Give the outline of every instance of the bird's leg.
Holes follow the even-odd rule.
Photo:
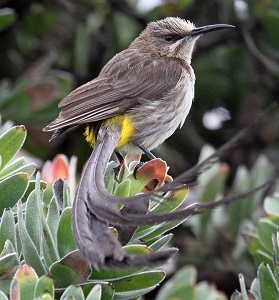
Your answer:
[[[137,144],[137,146],[151,159],[149,160],[156,159],[156,156],[149,150],[143,145],[141,144]]]
[[[150,160],[155,159],[156,159],[156,156],[149,150],[143,145],[141,144],[137,144],[138,147],[147,155]],[[136,176],[136,174],[138,170],[143,164],[143,162],[139,162],[135,167],[133,173],[134,178],[137,179]]]
[[[114,151],[117,158],[120,164],[122,164],[123,160],[124,162],[124,158],[123,155],[118,151],[120,150],[116,150]]]
[[[144,163],[140,161],[140,162],[137,163],[134,168],[133,173],[134,178],[137,179],[136,176],[136,174],[138,170]]]
[[[118,175],[122,164],[124,160],[124,158],[122,154],[117,150],[114,151],[117,158],[119,162],[119,165],[118,166],[113,168],[114,174],[114,179],[119,183],[118,179],[117,178]]]

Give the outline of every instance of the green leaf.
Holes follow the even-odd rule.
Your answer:
[[[143,245],[131,244],[133,245],[127,245],[123,247],[123,248],[127,254],[132,255],[141,255],[150,253],[151,251],[147,246]]]
[[[254,255],[255,254],[257,250],[262,249],[263,251],[263,248],[259,240],[259,239],[258,235],[252,235],[250,239],[249,246],[249,251],[251,255]]]
[[[184,285],[180,284],[182,285],[174,286],[172,290],[168,291],[169,292],[164,294],[166,295],[159,294],[156,299],[160,300],[179,299],[192,299],[192,300],[196,299],[196,292],[194,286],[187,286],[183,284]]]
[[[274,276],[268,264],[262,263],[259,268],[258,271],[258,276],[261,294],[262,299],[279,300],[279,292],[278,285]]]
[[[30,177],[34,174],[35,170],[36,170],[35,165],[34,163],[29,163],[31,164],[27,164],[19,168],[18,169],[11,172],[5,176],[1,176],[0,177],[2,177],[2,179],[13,174],[18,173],[27,173]],[[5,168],[1,171],[3,171],[3,173],[5,173],[7,169]],[[6,165],[9,166],[9,165],[10,164]]]
[[[2,8],[4,9],[0,9],[0,31],[4,30],[10,26],[14,23],[16,19],[16,15],[14,10],[10,8]]]
[[[258,278],[255,278],[252,283],[250,288],[250,292],[254,295],[255,299],[259,299],[257,298],[259,297],[261,293],[260,292],[260,287]]]
[[[275,266],[274,270],[274,274],[277,284],[279,283],[279,266]]]
[[[279,217],[279,197],[277,196],[273,196],[275,197],[266,197],[264,201],[264,208],[265,212],[269,215],[275,215]]]
[[[92,280],[96,280],[109,281],[118,280],[122,278],[126,278],[128,276],[138,272],[142,270],[144,268],[142,267],[140,268],[116,269],[106,269],[98,268],[98,270],[97,270],[93,268],[92,271],[90,278]],[[132,255],[138,255],[147,254],[151,252],[151,251],[147,246],[143,245],[128,245],[123,247],[123,248],[127,254]]]
[[[187,266],[179,270],[160,290],[156,298],[156,300],[181,299],[195,299],[195,285],[197,277],[197,272],[195,268],[191,266]]]
[[[197,271],[195,267],[191,266],[186,266],[178,271],[173,278],[172,281],[174,285],[178,284],[182,281],[186,283],[188,285],[193,285],[196,283],[197,277]]]
[[[200,197],[199,202],[201,203],[205,203],[215,201],[217,198],[222,196],[222,192],[224,188],[224,183],[227,176],[227,172],[228,170],[227,168],[223,168],[221,164],[217,164],[218,168],[215,175],[211,177],[207,184],[203,187],[202,194]],[[204,213],[199,216],[201,227],[201,233],[206,235],[206,231],[207,225],[210,219],[212,214],[211,211],[209,211]],[[208,172],[203,172],[206,173]]]
[[[135,298],[148,292],[155,288],[165,277],[165,273],[162,271],[147,271],[135,275],[131,275],[125,278],[118,281],[113,281],[113,285],[115,289],[115,293],[114,300],[121,299],[126,299]]]
[[[226,300],[228,299],[224,293],[218,291],[214,286],[215,285],[211,285],[206,282],[200,282],[200,283],[196,285],[195,294],[195,295],[194,299],[199,300]]]
[[[160,203],[153,208],[151,209],[152,213],[164,213],[173,211],[181,206],[184,202],[187,196],[188,192],[188,187],[187,189],[186,187],[182,189],[168,194],[164,198]]]
[[[133,237],[132,240],[137,240],[139,239],[145,242],[146,242],[176,227],[185,221],[188,217],[182,220],[168,222],[164,222],[158,225],[154,225],[142,231],[136,232]],[[141,226],[140,225],[139,230],[140,230]]]
[[[62,295],[60,299],[65,299],[84,300],[84,297],[82,289],[80,287],[76,287],[72,285],[68,287]]]
[[[77,250],[70,253],[64,257],[59,261],[53,264],[50,268],[50,272],[55,282],[55,286],[63,287],[67,287],[71,284],[83,283],[87,281],[88,277],[90,276],[91,270],[90,266],[87,260],[82,256],[78,250]],[[67,276],[63,276],[63,274],[67,274]]]
[[[53,263],[59,259],[57,244],[54,240],[53,235],[56,232],[52,232],[48,226],[44,217],[43,218],[42,223],[43,229],[42,244],[44,256],[48,258],[48,261],[46,262],[48,267]]]
[[[265,156],[261,155],[253,166],[252,170],[251,171],[249,188],[248,186],[247,190],[252,189],[257,187],[263,184],[268,181],[269,177],[270,179],[272,175],[274,171],[274,170],[271,164],[267,159]],[[243,201],[243,205],[240,212],[242,214],[242,218],[247,218],[251,219],[252,218],[252,214],[255,210],[256,206],[258,205],[261,200],[264,189],[261,190],[253,194]]]
[[[77,248],[72,231],[71,226],[72,208],[68,207],[63,210],[63,211],[60,218],[58,226],[57,237],[58,250],[60,257],[64,257],[66,255],[70,252],[76,250]]]
[[[14,268],[15,267],[20,265],[20,263],[16,253],[14,252],[15,253],[10,253],[0,258],[0,274],[2,278],[4,278],[8,279],[9,277],[9,275]]]
[[[211,178],[215,177],[217,173],[218,174],[220,168],[220,164],[218,161],[217,163],[213,165],[199,176],[198,179],[200,185],[205,186],[213,179]],[[205,160],[206,159],[215,152],[215,150],[212,146],[208,145],[204,145],[206,146],[203,146],[199,156],[199,163]]]
[[[0,280],[0,292],[5,293],[3,294],[8,295],[10,294],[10,290],[12,281],[11,279],[4,279]],[[13,297],[15,298],[9,298],[15,300],[19,299],[15,297]],[[1,300],[7,299],[5,298],[0,298]]]
[[[277,231],[277,227],[273,222],[268,219],[264,218],[260,219],[257,225],[257,230],[259,238],[259,240],[264,249],[270,254],[272,254],[273,253],[272,234],[275,234],[276,236]]]
[[[1,288],[0,291],[0,300],[9,300],[5,294],[5,293],[1,291]]]
[[[131,185],[131,181],[128,179],[126,179],[120,183],[115,190],[114,195],[117,196],[124,197],[128,197],[130,194]]]
[[[6,165],[4,169],[0,171],[0,176],[1,180],[4,176],[8,175],[11,175],[12,172],[15,172],[24,165],[25,161],[25,159],[24,157],[20,157],[20,158],[13,161]]]
[[[111,281],[118,280],[124,278],[125,278],[130,275],[137,273],[137,272],[142,270],[144,268],[130,268],[126,270],[112,269],[106,269],[98,268],[98,270],[97,270],[94,268],[92,268],[92,272],[90,276],[90,280],[94,280]]]
[[[26,130],[24,126],[15,126],[10,129],[0,136],[0,155],[2,159],[2,163],[0,169],[1,170],[5,167],[10,160],[16,155],[21,148],[26,138]]]
[[[101,300],[102,294],[102,285],[100,284],[96,284],[91,291],[87,297],[86,300]]]
[[[46,221],[47,223],[53,238],[55,244],[57,244],[57,233],[59,221],[59,211],[54,197],[53,197],[49,205],[47,214]]]
[[[44,275],[40,277],[37,283],[35,288],[34,297],[39,297],[46,293],[48,293],[53,299],[54,297],[54,289],[53,280],[48,276]]]
[[[69,267],[61,264],[58,262],[59,263],[54,263],[50,268],[50,273],[54,281],[55,285],[55,287],[63,288],[67,287],[72,284],[79,284],[77,275],[74,270],[73,270]],[[64,275],[67,274],[67,276]]]
[[[244,299],[248,299],[248,297],[245,283],[244,276],[241,274],[239,274],[239,279],[241,294],[243,298]]]
[[[26,265],[24,265],[18,269],[14,277],[13,281],[16,281],[16,285],[18,286],[20,293],[20,299],[33,299],[34,295],[35,287],[38,281],[38,277],[34,269]],[[14,284],[12,282],[11,287],[13,291],[15,288]],[[13,292],[10,293],[13,294]]]
[[[162,236],[163,237],[157,238],[156,237],[156,241],[152,240],[154,241],[151,240],[151,244],[149,244],[150,242],[149,240],[148,243],[149,248],[150,248],[154,251],[155,251],[159,250],[169,242],[173,236],[174,235],[170,233],[170,234]]]
[[[57,231],[57,224],[59,221],[59,215],[56,216],[56,220],[52,219],[52,220],[54,224],[50,224],[54,230],[53,232],[49,227],[41,206],[40,210],[42,226],[42,248],[45,260],[47,266],[50,267],[50,265],[59,259],[59,257],[57,245],[57,237],[56,239]],[[35,189],[37,192],[37,198],[40,204],[42,206],[43,196],[40,190],[40,180],[39,173],[36,179],[36,185]],[[58,210],[57,206],[55,210]]]
[[[35,246],[35,245],[29,235],[24,222],[22,208],[20,204],[18,207],[18,225],[19,235],[22,247],[23,255],[25,262],[26,263],[34,268],[39,276],[46,274],[47,272],[42,262],[38,251]]]
[[[1,219],[0,230],[0,251],[2,250],[6,241],[6,240],[10,240],[10,241],[13,245],[15,249],[16,247],[16,232],[15,225],[14,216],[11,210],[9,209],[5,209],[3,215]]]
[[[54,214],[53,217],[47,221],[43,213],[42,212],[42,207],[41,210],[41,218],[43,235],[42,236],[42,244],[44,256],[45,257],[47,266],[50,267],[50,265],[61,258],[59,256],[57,244],[57,228],[59,220],[59,217],[58,208],[55,209],[57,214],[55,219]],[[40,185],[39,179],[37,179],[36,185],[38,190]],[[53,205],[55,205],[55,203],[48,209],[52,209],[52,210],[47,212],[49,217],[49,213],[53,212]],[[49,221],[54,222],[52,223],[54,224],[50,223],[51,228],[49,227],[48,222]],[[40,190],[37,192],[40,193]],[[55,202],[54,198],[53,197],[54,202]],[[41,202],[42,204],[42,200],[41,198]]]
[[[103,283],[101,284],[102,288],[101,300],[110,300],[114,299],[114,289],[112,285],[108,283],[105,284]],[[88,298],[85,300],[93,300],[89,298]]]
[[[1,258],[8,254],[12,254],[16,253],[15,249],[11,242],[8,240],[6,240],[4,247],[0,255],[0,259]]]
[[[168,222],[162,223],[158,225],[145,225],[139,226],[134,235],[132,239],[133,240],[143,239],[143,240],[147,241],[154,238],[163,233],[176,227],[183,222],[188,218],[178,221]],[[174,210],[180,206],[184,201],[186,197],[188,192],[187,188],[177,191],[168,195],[159,203],[151,209],[151,213],[163,213],[170,212]]]
[[[34,190],[33,191],[29,196],[27,201],[26,204],[25,214],[26,214],[25,218],[26,228],[30,237],[32,240],[37,250],[41,249],[40,248],[42,236],[42,226],[41,221],[42,215],[41,203],[41,199],[37,199],[38,193],[38,191]]]
[[[45,238],[43,238],[42,241],[41,248],[41,252],[40,250],[41,255],[43,255],[45,265],[49,268],[54,262],[52,258],[51,257],[49,249]]]
[[[16,245],[17,253],[22,253],[22,246],[19,233],[19,224],[17,223],[15,227],[16,229]]]
[[[107,189],[109,193],[114,193],[114,187],[117,183],[115,179],[114,178],[114,169],[118,167],[119,165],[119,163],[117,163],[114,161],[110,161],[107,166],[106,172],[104,178],[104,182]],[[120,171],[123,170],[121,167]]]
[[[1,216],[4,210],[4,209],[9,207],[11,208],[22,198],[24,194],[27,189],[29,181],[29,177],[28,174],[24,173],[18,173],[7,178],[2,181],[0,181],[0,214]]]
[[[67,180],[63,180],[64,183],[63,188],[64,188],[63,191],[63,198],[64,208],[69,207],[73,206],[72,205],[70,197],[70,191]]]
[[[83,285],[82,286],[85,297],[87,294],[86,300],[94,300],[96,299],[95,296],[97,296],[97,299],[100,294],[99,292],[99,288],[94,289],[95,286],[97,285],[97,286],[101,285],[101,300],[111,300],[113,299],[114,291],[112,284],[108,283],[98,283],[98,284],[90,282],[88,282]]]
[[[21,200],[23,204],[24,203],[27,201],[27,200],[32,191],[34,190],[36,185],[36,181],[32,180],[29,180],[29,184],[27,189],[24,195]],[[46,182],[40,181],[40,190],[46,190],[47,186]]]
[[[261,250],[257,250],[254,255],[254,259],[257,265],[259,265],[264,262],[265,263],[270,264],[268,265],[273,265],[273,259],[272,255],[268,254],[265,252]]]
[[[228,224],[227,228],[230,233],[235,234],[238,230],[241,223],[243,219],[242,210],[243,205],[244,205],[245,199],[243,199],[244,201],[236,201],[232,203],[228,206]],[[250,176],[248,171],[246,167],[240,166],[237,170],[232,189],[231,193],[234,194],[240,193],[245,191],[244,190],[249,186],[249,178]]]

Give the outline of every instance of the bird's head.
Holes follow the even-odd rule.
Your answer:
[[[137,39],[133,42],[131,46],[141,49],[151,51],[151,52],[160,56],[174,57],[182,59],[189,63],[191,62],[191,58],[195,43],[200,36],[202,34],[213,31],[228,28],[232,28],[235,26],[224,24],[217,24],[200,27],[196,27],[192,22],[176,17],[169,17],[158,21],[149,23],[146,28]]]

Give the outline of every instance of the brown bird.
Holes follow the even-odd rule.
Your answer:
[[[118,126],[121,133],[116,148],[128,152],[138,152],[139,148],[150,157],[155,157],[149,152],[174,133],[178,126],[182,126],[190,110],[194,96],[194,89],[195,77],[194,72],[190,64],[194,45],[200,35],[212,31],[235,27],[231,25],[221,24],[212,25],[196,28],[192,22],[178,18],[171,17],[149,23],[146,28],[131,44],[128,48],[114,56],[103,68],[97,78],[79,87],[62,100],[58,106],[63,108],[57,118],[42,130],[47,131],[54,131],[53,138],[59,135],[70,127],[86,123],[85,138],[94,148],[100,127],[113,123]]]
[[[85,135],[86,139],[94,148],[84,173],[80,182],[73,206],[73,230],[76,242],[81,253],[93,264],[102,264],[109,267],[116,266],[120,267],[146,265],[153,263],[160,263],[174,255],[177,250],[171,249],[139,256],[130,256],[126,254],[118,240],[113,236],[108,228],[108,223],[123,226],[136,226],[142,224],[155,224],[159,222],[185,218],[196,211],[197,203],[183,210],[154,215],[146,214],[146,201],[151,196],[147,194],[141,194],[134,197],[124,198],[114,196],[108,193],[104,184],[104,176],[107,164],[114,150],[123,150],[129,152],[138,152],[142,150],[151,158],[155,157],[150,151],[162,143],[180,126],[182,126],[190,110],[194,96],[195,75],[190,63],[195,43],[200,35],[212,31],[235,27],[231,25],[221,24],[212,25],[196,28],[191,22],[178,18],[169,17],[158,21],[149,23],[146,28],[131,44],[127,49],[114,56],[104,67],[97,78],[79,87],[62,100],[59,105],[62,109],[58,117],[52,123],[45,127],[43,131],[54,131],[53,138],[59,135],[70,127],[82,124],[86,126]],[[173,190],[181,186],[187,176],[195,176],[201,168],[197,168],[169,184],[164,186],[161,191]],[[117,203],[124,204],[128,211],[119,211]]]

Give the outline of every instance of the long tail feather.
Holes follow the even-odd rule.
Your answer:
[[[206,210],[244,198],[258,190],[267,186],[270,182],[253,190],[232,196],[228,196],[218,201],[208,204],[194,204],[184,209],[178,209],[172,212],[167,213],[155,214],[147,213],[146,208],[146,202],[150,197],[154,196],[154,192],[138,195],[133,197],[123,198],[112,195],[106,189],[104,183],[104,176],[108,162],[118,141],[120,135],[117,127],[112,124],[108,127],[104,127],[100,129],[96,146],[93,150],[80,183],[73,206],[73,229],[75,238],[78,246],[82,254],[93,264],[101,264],[109,267],[114,266],[122,267],[127,266],[136,266],[148,263],[155,264],[168,259],[174,255],[176,250],[166,252],[162,251],[157,252],[138,257],[131,257],[124,252],[120,243],[112,234],[108,228],[107,222],[114,225],[131,226],[135,226],[145,224],[152,224],[186,218],[194,214],[198,214]],[[231,141],[223,146],[214,154],[209,158],[196,166],[189,171],[184,173],[172,182],[165,186],[163,190],[173,190],[185,187],[181,182],[195,179],[202,171],[231,149],[240,143],[243,138],[249,133],[248,128],[239,134]],[[118,211],[117,203],[121,203],[130,209],[130,213]]]

